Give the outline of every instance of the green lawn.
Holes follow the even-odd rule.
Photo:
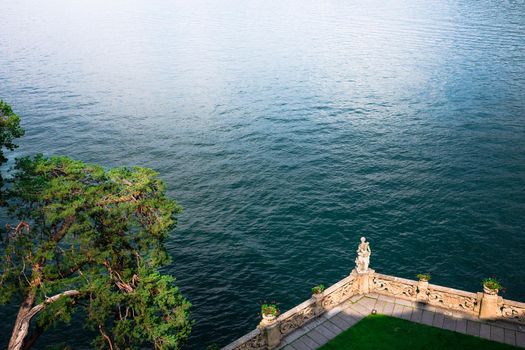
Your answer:
[[[460,350],[466,350],[471,349],[480,350],[505,349],[509,350],[518,348],[511,346],[486,340],[479,338],[437,328],[419,324],[404,320],[383,315],[370,315],[362,320],[352,327],[339,335],[319,349],[322,350],[351,350],[368,349],[379,350],[383,349],[394,350],[420,349],[429,350],[451,350],[455,349]]]

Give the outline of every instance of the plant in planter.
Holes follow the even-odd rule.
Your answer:
[[[276,304],[262,304],[261,308],[261,312],[263,319],[267,321],[271,321],[275,320],[279,313],[279,309],[278,309]]]
[[[501,290],[503,290],[503,286],[501,284],[496,278],[492,277],[491,278],[487,278],[483,280],[483,282],[484,292],[488,294],[496,294]]]
[[[320,284],[315,286],[312,288],[312,294],[314,295],[318,295],[323,293],[326,288],[325,288],[324,284]]]
[[[428,273],[424,273],[420,274],[417,274],[416,277],[421,281],[427,282],[431,279],[431,275]]]

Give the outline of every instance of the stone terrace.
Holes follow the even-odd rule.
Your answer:
[[[265,315],[257,328],[226,346],[222,350],[262,350],[283,349],[292,350],[315,349],[359,321],[374,310],[380,313],[500,342],[525,347],[525,303],[504,299],[498,295],[499,284],[493,281],[484,281],[483,292],[473,293],[428,283],[430,276],[425,274],[418,275],[419,281],[411,280],[377,273],[369,268],[370,248],[363,236],[357,251],[356,266],[349,275],[320,293],[313,294],[311,298],[280,315]]]
[[[284,350],[314,350],[323,345],[345,330],[351,327],[374,310],[378,313],[400,318],[423,324],[508,344],[525,348],[525,326],[500,320],[494,321],[484,321],[465,313],[438,308],[430,305],[373,293],[363,295],[356,295],[340,305],[328,311],[321,316],[311,321],[283,338],[278,348]]]

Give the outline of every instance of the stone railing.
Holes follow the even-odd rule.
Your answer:
[[[372,286],[371,290],[376,293],[391,296],[397,298],[423,303],[440,308],[478,315],[482,298],[478,294],[450,288],[430,284],[426,281],[415,281],[376,273],[372,278]]]
[[[267,338],[264,336],[261,328],[258,328],[238,339],[223,349],[227,349],[246,350],[251,349],[268,349],[268,345]]]
[[[257,329],[249,333],[222,349],[235,350],[244,350],[251,349],[255,350],[272,349],[276,347],[284,336],[291,333],[327,311],[342,303],[354,295],[359,294],[360,286],[359,287],[360,277],[356,272],[352,272],[352,274],[326,289],[323,293],[318,294],[282,314],[274,321],[270,323],[261,322]]]
[[[411,280],[375,273],[372,277],[371,285],[370,289],[379,294],[387,295],[398,298],[415,301],[417,294],[417,282]]]
[[[479,314],[482,296],[477,294],[460,290],[434,285],[429,285],[426,294],[427,298],[425,299],[423,295],[418,301],[426,302],[430,305],[450,310],[458,311],[478,316]]]
[[[257,328],[238,339],[229,345],[224,348],[225,349],[247,350],[250,349],[268,349],[268,342],[261,329],[262,328]]]
[[[502,314],[498,315],[503,319],[507,321],[519,323],[525,326],[525,303],[503,299],[498,303],[499,307],[499,312]]]
[[[320,316],[327,311],[343,303],[353,296],[375,293],[432,306],[448,311],[458,312],[488,320],[502,320],[525,325],[525,303],[518,302],[504,299],[495,292],[484,288],[484,292],[473,293],[431,284],[425,280],[416,281],[377,273],[373,270],[368,268],[368,261],[363,265],[362,255],[355,260],[357,265],[350,275],[328,288],[322,293],[313,295],[311,298],[282,314],[274,320],[270,321],[263,320],[256,329],[223,348],[223,350],[267,350],[276,348],[284,337]]]
[[[317,296],[314,295],[314,298],[320,299],[321,308],[320,313],[331,309],[345,301],[352,296],[359,293],[359,276],[354,272],[349,276],[345,278],[328,288],[321,294]]]

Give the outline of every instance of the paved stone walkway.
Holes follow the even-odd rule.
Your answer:
[[[502,321],[495,321],[485,322],[464,313],[447,311],[431,306],[371,293],[364,296],[355,296],[343,304],[329,311],[322,316],[312,321],[284,338],[279,348],[283,350],[315,350],[345,330],[351,327],[363,318],[371,313],[374,309],[379,313],[445,329],[525,348],[525,327]]]

